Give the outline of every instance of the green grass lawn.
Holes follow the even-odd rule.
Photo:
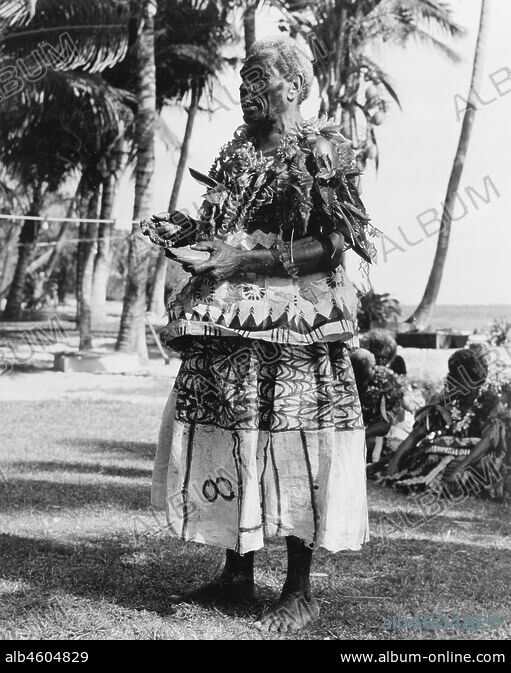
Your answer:
[[[173,614],[166,601],[167,595],[210,579],[221,566],[221,550],[175,541],[166,535],[163,514],[151,512],[149,501],[150,479],[161,405],[148,395],[146,404],[132,404],[127,393],[125,399],[107,400],[68,399],[39,402],[0,402],[0,527],[0,638],[36,639],[264,639],[251,625],[263,608],[276,598],[285,573],[285,555],[282,541],[272,541],[257,555],[258,602],[252,607],[239,610],[199,606],[182,606]],[[509,507],[472,499],[432,516],[434,504],[424,511],[416,501],[369,483],[369,497],[373,538],[363,551],[333,555],[321,550],[316,554],[313,582],[323,610],[318,623],[290,639],[442,639],[507,638],[511,637],[510,600],[511,572]],[[381,622],[391,616],[459,615],[499,615],[504,623],[498,631],[414,630],[384,631]]]

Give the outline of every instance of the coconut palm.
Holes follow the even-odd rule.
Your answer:
[[[388,107],[388,97],[399,105],[399,99],[391,78],[372,58],[370,51],[380,44],[408,45],[410,41],[417,40],[440,51],[450,59],[459,60],[458,54],[440,37],[456,38],[462,34],[462,30],[453,19],[448,3],[431,0],[321,0],[312,2],[308,0],[276,0],[283,10],[291,31],[300,33],[310,41],[313,35],[318,47],[314,67],[320,90],[321,102],[319,113],[340,121],[344,135],[353,141],[361,167],[371,158],[378,164],[378,152],[375,128],[383,123]]]
[[[484,52],[487,44],[489,28],[489,14],[490,4],[489,0],[482,0],[478,34],[474,57],[472,75],[468,99],[468,105],[465,111],[457,150],[455,155],[444,204],[436,251],[430,275],[422,298],[417,308],[407,321],[420,329],[426,328],[432,316],[439,292],[447,255],[452,223],[452,214],[454,209],[475,119],[477,93],[480,89],[483,75],[482,65]]]
[[[112,220],[115,200],[122,171],[130,161],[133,153],[128,151],[128,143],[126,138],[120,136],[109,157],[109,161],[102,175],[101,196],[101,203],[99,217],[101,221],[98,226],[97,237],[97,248],[94,263],[91,303],[92,309],[92,327],[102,325],[106,319],[106,310],[107,290],[112,258],[112,240],[115,222],[106,220]]]
[[[106,157],[129,116],[129,109],[123,100],[124,94],[110,87],[97,75],[82,73],[50,72],[36,83],[27,83],[19,95],[6,99],[0,109],[0,160],[32,193],[30,215],[40,215],[45,194],[56,193],[67,178],[78,171],[88,171],[89,176],[99,169],[97,157]],[[3,317],[13,319],[20,317],[25,275],[34,255],[40,228],[38,221],[28,220],[21,227],[17,265]],[[89,183],[89,191],[93,190],[93,185]],[[82,180],[82,189],[86,183]]]
[[[63,137],[58,133],[75,133],[74,125],[67,120],[61,122],[66,113],[76,108],[76,99],[91,101],[94,94],[102,109],[103,84],[96,75],[72,72],[76,70],[98,72],[114,64],[125,56],[129,43],[131,13],[127,3],[120,4],[112,0],[99,0],[93,4],[78,0],[43,0],[28,2],[11,0],[0,5],[0,29],[2,33],[0,60],[2,66],[16,66],[25,55],[37,53],[36,68],[20,90],[4,100],[0,113],[3,117],[0,132],[0,157],[3,164],[22,177],[22,183],[33,190],[30,214],[39,215],[45,191],[54,191],[84,157],[79,154],[87,144],[87,138],[82,137],[80,143],[73,139],[64,150],[59,144]],[[4,317],[19,317],[25,273],[34,253],[40,226],[37,222],[28,220],[22,225],[17,266],[9,293]],[[102,121],[100,113],[96,119],[96,125]],[[52,67],[47,71],[47,63]]]
[[[213,1],[208,2],[163,0],[157,18],[157,37],[155,46],[157,58],[156,74],[157,78],[157,100],[160,111],[165,103],[182,103],[185,97],[190,99],[187,111],[187,121],[169,203],[169,211],[176,208],[187,161],[194,124],[201,100],[204,94],[212,94],[212,86],[219,72],[230,60],[223,57],[221,53],[222,47],[231,34],[227,27],[228,10]],[[164,310],[163,300],[167,267],[167,259],[162,251],[156,261],[150,301],[150,311],[160,316]]]
[[[16,239],[18,235],[18,226],[17,222],[7,220],[3,220],[0,224],[0,299],[4,296],[10,285],[10,280],[13,270],[13,260],[16,249]],[[0,166],[0,200],[4,212],[23,211],[27,210],[27,204],[24,195],[18,187]]]
[[[145,334],[146,291],[148,258],[139,254],[141,233],[136,220],[140,220],[151,211],[153,179],[155,160],[156,99],[155,29],[154,18],[157,7],[153,0],[145,0],[141,3],[142,17],[136,49],[137,67],[137,108],[135,145],[137,149],[134,211],[133,215],[134,223],[132,228],[128,256],[128,270],[120,326],[115,350],[120,352],[137,353],[141,359],[146,360],[148,355]]]
[[[70,70],[79,68],[91,72],[100,72],[123,59],[126,54],[130,38],[130,26],[137,3],[123,2],[116,0],[96,0],[92,3],[87,0],[8,0],[0,4],[0,29],[2,33],[1,51],[15,58],[24,58],[38,49],[44,53],[53,70]]]

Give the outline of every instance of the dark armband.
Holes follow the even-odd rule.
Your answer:
[[[292,251],[292,245],[288,242],[283,241],[279,239],[270,249],[272,255],[276,262],[281,265],[283,269],[287,272],[290,277],[297,278],[299,275],[299,269],[294,263]]]

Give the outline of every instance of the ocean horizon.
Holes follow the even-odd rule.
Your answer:
[[[496,319],[500,320],[505,319],[511,321],[511,305],[494,304],[496,305],[462,304],[457,305],[451,304],[440,304],[435,307],[430,326],[433,329],[451,329],[463,331],[485,330]],[[406,320],[416,308],[414,305],[402,304],[402,319]]]

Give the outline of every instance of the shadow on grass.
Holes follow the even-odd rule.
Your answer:
[[[184,544],[171,539],[141,545],[126,537],[68,545],[62,544],[55,541],[0,534],[0,548],[3,560],[3,566],[0,575],[3,579],[16,582],[29,582],[35,595],[45,595],[49,593],[69,593],[76,596],[110,602],[130,609],[152,611],[164,616],[174,614],[175,606],[168,600],[171,595],[190,590],[202,582],[211,580],[220,564],[222,555],[216,549],[190,544]],[[221,605],[224,614],[260,614],[260,597],[253,605],[239,607]],[[16,600],[26,601],[26,592],[21,592]]]
[[[315,566],[326,571],[327,579],[315,582],[315,592],[322,606],[322,613],[317,623],[307,630],[308,637],[320,638],[328,634],[334,637],[360,637],[361,632],[382,639],[416,639],[418,632],[384,632],[381,627],[382,619],[390,615],[455,613],[459,609],[464,614],[503,614],[506,610],[509,581],[509,553],[499,550],[478,549],[462,544],[433,544],[426,540],[397,540],[382,548],[371,546],[362,554],[328,554],[322,551],[316,555]],[[202,545],[186,544],[167,538],[150,542],[123,535],[112,538],[67,545],[55,541],[0,534],[0,548],[3,560],[0,574],[5,580],[30,584],[32,600],[45,600],[45,596],[68,594],[78,597],[106,602],[134,610],[144,610],[170,617],[175,609],[168,601],[169,595],[193,588],[212,579],[219,567],[222,555],[219,551]],[[257,560],[258,576],[274,577],[273,586],[264,585],[255,604],[240,608],[218,605],[225,616],[258,617],[263,606],[277,597],[277,586],[283,578],[284,550],[272,541]],[[11,594],[9,610],[26,609],[30,597],[25,590]]]
[[[94,452],[115,453],[121,457],[154,459],[156,451],[156,442],[145,442],[125,440],[113,440],[101,438],[70,438],[63,440],[59,440],[58,444],[72,448],[83,449]]]
[[[486,530],[494,536],[508,536],[511,532],[511,523],[509,519],[510,507],[494,504],[494,510],[485,518],[474,514],[455,512],[447,506],[445,510],[426,509],[422,512],[409,509],[380,510],[374,507],[370,507],[369,512],[371,528],[376,529],[380,526],[392,529],[396,532],[408,532],[433,527],[444,531],[457,526],[463,530],[469,530],[472,534],[481,530]]]
[[[148,468],[123,467],[98,463],[66,462],[62,461],[18,461],[20,462],[9,463],[9,469],[13,469],[22,472],[71,472],[89,474],[95,474],[99,476],[115,476],[129,478],[151,478],[152,470]]]
[[[150,484],[143,485],[133,484],[119,485],[115,483],[95,484],[73,483],[63,483],[47,480],[10,479],[0,483],[0,511],[20,513],[20,510],[43,511],[54,508],[64,508],[73,509],[91,505],[96,506],[118,507],[135,510],[148,509],[150,505]]]

